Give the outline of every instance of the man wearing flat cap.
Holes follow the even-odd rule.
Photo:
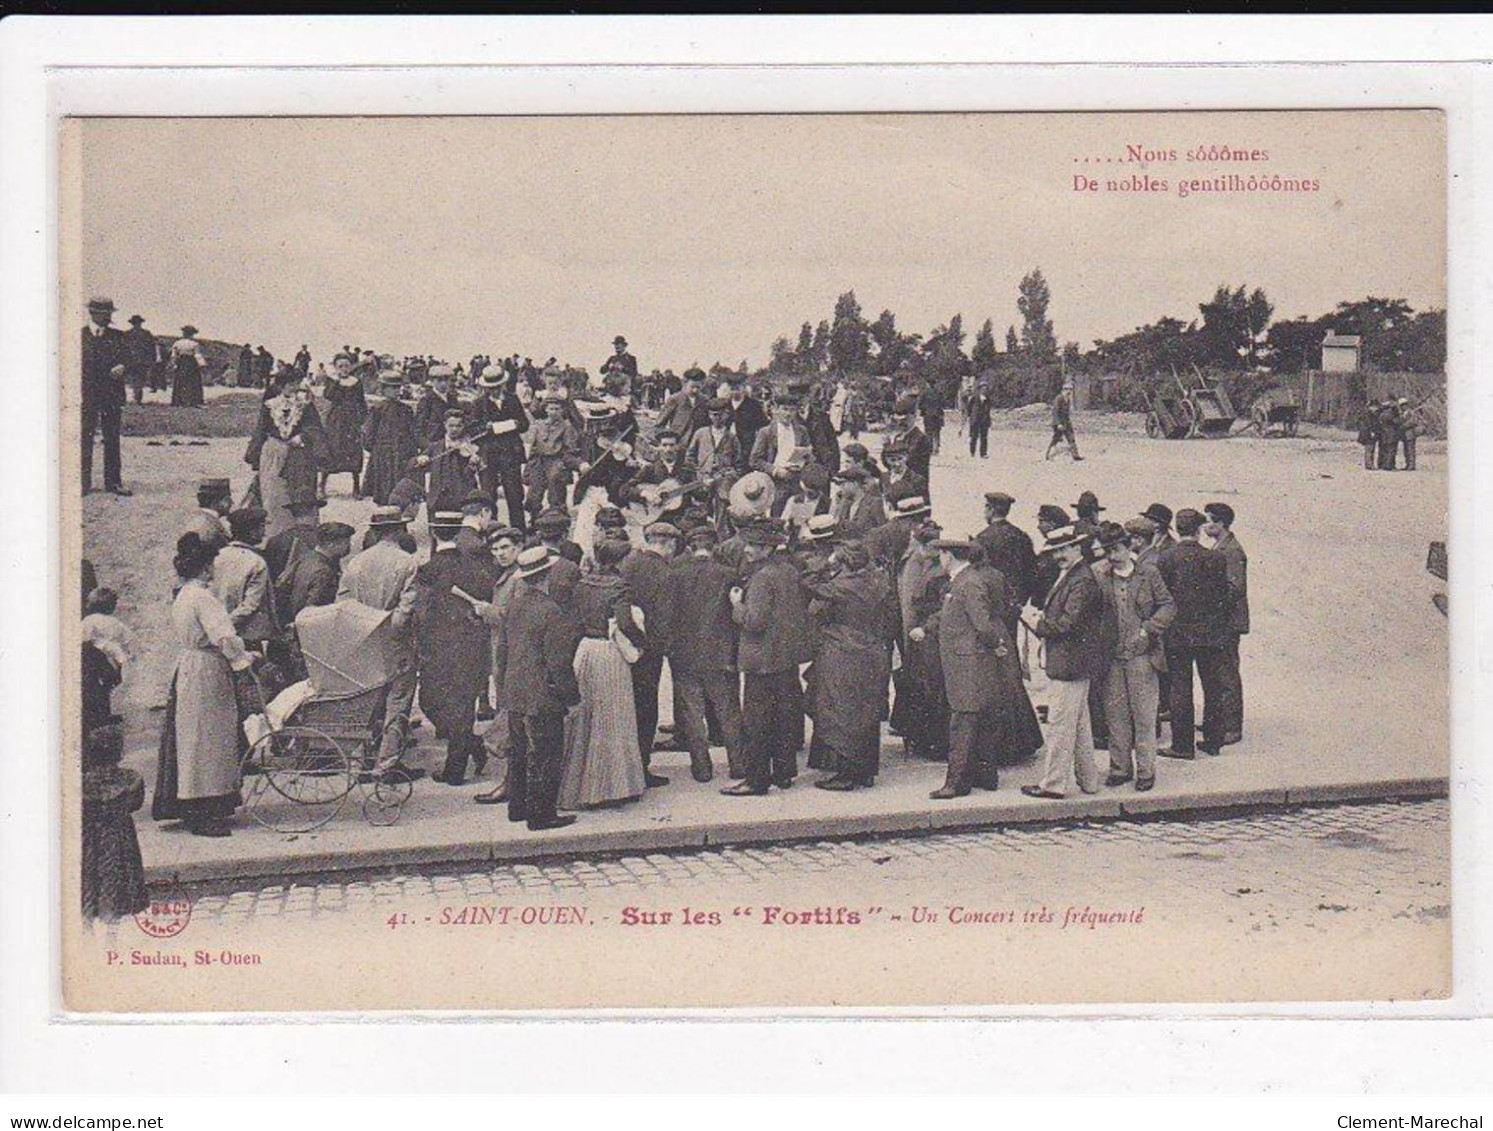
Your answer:
[[[700,483],[704,484],[711,500],[712,519],[720,529],[729,503],[730,489],[742,472],[744,458],[740,442],[732,423],[731,401],[717,396],[707,403],[709,425],[697,430],[686,451],[686,461]]]
[[[330,605],[335,599],[340,582],[341,562],[349,553],[354,529],[345,522],[322,522],[316,529],[314,550],[300,558],[291,566],[288,581],[291,603],[285,619],[291,623],[306,607]]]
[[[681,391],[668,397],[661,408],[655,424],[655,431],[670,431],[679,437],[681,448],[686,451],[694,435],[699,429],[709,425],[708,399],[704,392],[705,372],[693,366],[684,376],[684,385]]]
[[[931,501],[931,471],[932,441],[917,423],[917,400],[911,397],[903,397],[896,402],[887,434],[903,451],[907,469],[924,482],[923,495]],[[891,494],[889,484],[888,499]]]
[[[228,611],[236,633],[249,650],[262,649],[279,631],[268,567],[260,551],[265,536],[266,514],[260,507],[246,507],[229,513],[231,541],[215,558],[210,589]]]
[[[368,522],[373,544],[344,562],[336,600],[354,600],[366,606],[391,613],[390,625],[397,639],[398,667],[389,688],[384,711],[383,729],[374,772],[388,780],[412,781],[424,776],[424,771],[403,766],[401,755],[408,738],[410,717],[416,686],[416,660],[413,643],[412,624],[417,589],[415,556],[404,549],[400,537],[406,533],[407,521],[398,507],[378,506]]]
[[[111,324],[115,305],[109,298],[97,297],[88,302],[89,324],[82,329],[81,366],[81,390],[82,494],[92,492],[93,441],[96,430],[102,433],[104,453],[104,490],[120,496],[128,496],[132,493],[123,486],[120,435],[122,409],[126,399],[124,378],[128,361],[128,353],[124,335]]]
[[[835,494],[830,513],[835,517],[844,536],[848,538],[861,538],[888,521],[881,496],[869,493],[870,474],[862,467],[852,464],[834,475]]]
[[[203,543],[214,543],[220,548],[227,545],[232,536],[226,517],[232,509],[231,485],[228,478],[214,477],[201,480],[197,489],[198,508],[189,518],[182,533],[195,532]]]
[[[1015,499],[1003,491],[985,493],[985,514],[988,525],[974,538],[984,550],[987,564],[999,571],[1005,579],[1012,599],[1006,623],[1014,639],[1019,611],[1031,598],[1037,563],[1032,538],[1008,519]]]
[[[1222,745],[1231,745],[1242,740],[1244,710],[1240,648],[1241,638],[1250,631],[1248,591],[1248,560],[1246,552],[1232,529],[1235,518],[1234,509],[1228,503],[1214,502],[1203,508],[1208,519],[1202,532],[1211,540],[1213,551],[1224,557],[1230,595],[1229,623],[1228,705],[1231,711],[1225,721]]]

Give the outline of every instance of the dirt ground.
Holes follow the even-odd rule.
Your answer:
[[[1266,744],[1279,759],[1313,759],[1356,773],[1389,776],[1446,774],[1448,766],[1447,624],[1428,599],[1441,585],[1424,571],[1428,542],[1446,537],[1448,518],[1446,445],[1422,443],[1419,472],[1365,473],[1352,440],[1315,437],[1290,440],[1164,441],[1094,427],[1081,415],[1077,423],[1085,462],[1042,461],[1047,434],[1024,419],[1003,420],[993,433],[989,460],[970,459],[952,417],[933,471],[934,516],[953,534],[980,530],[983,491],[1001,489],[1016,496],[1015,522],[1035,534],[1035,509],[1044,502],[1070,506],[1084,488],[1096,491],[1111,517],[1122,520],[1159,499],[1175,509],[1226,499],[1237,511],[1236,532],[1249,553],[1253,630],[1243,646],[1249,745]],[[95,494],[83,499],[84,544],[102,582],[120,591],[119,614],[135,632],[137,657],[114,701],[127,723],[127,762],[153,778],[153,750],[174,657],[167,639],[174,541],[194,503],[195,483],[202,476],[229,474],[237,496],[249,485],[241,438],[172,443],[169,437],[124,439],[124,472],[134,498]],[[348,476],[334,477],[324,517],[364,525],[372,504],[350,499]]]

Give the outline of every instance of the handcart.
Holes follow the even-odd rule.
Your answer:
[[[1250,411],[1251,423],[1259,432],[1261,436],[1276,436],[1295,437],[1298,432],[1301,404],[1299,395],[1295,390],[1286,388],[1275,388],[1264,391],[1254,402]]]

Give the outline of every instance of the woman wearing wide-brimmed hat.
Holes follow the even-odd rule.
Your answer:
[[[325,425],[328,443],[328,460],[321,470],[319,493],[325,495],[327,480],[331,474],[348,473],[352,475],[352,494],[354,498],[362,498],[361,481],[364,454],[362,442],[362,429],[368,414],[365,392],[361,377],[354,371],[358,361],[349,353],[339,353],[334,360],[334,371],[328,379],[323,394],[328,403]]]
[[[197,327],[189,325],[182,326],[182,336],[171,346],[172,390],[172,406],[201,407],[204,403],[200,344],[196,341]]]
[[[295,370],[287,370],[273,379],[274,393],[262,403],[258,421],[245,453],[245,462],[255,469],[260,506],[266,511],[266,538],[271,539],[295,526],[292,500],[318,498],[317,484],[319,468],[328,460],[327,440],[321,419],[309,392],[303,387]]]
[[[225,607],[209,589],[217,546],[189,532],[179,539],[173,566],[182,581],[171,610],[172,633],[180,650],[163,721],[152,815],[157,820],[181,819],[196,836],[229,836],[228,820],[240,802],[239,715],[234,672],[248,670],[251,661]]]

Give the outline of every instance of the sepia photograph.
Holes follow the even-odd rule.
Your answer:
[[[523,1012],[1442,1000],[1452,994],[1449,625],[1448,329],[1446,115],[1437,109],[335,117],[68,117],[58,151],[63,750],[59,801],[62,1000],[79,1014],[431,1010]]]

